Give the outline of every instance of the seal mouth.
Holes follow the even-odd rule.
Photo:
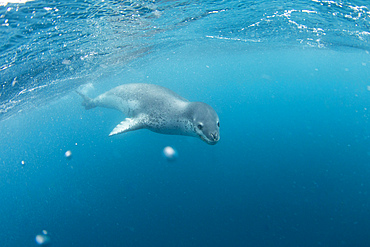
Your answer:
[[[205,142],[210,145],[214,145],[218,142],[219,138],[217,140],[213,141],[207,139],[201,135],[198,136]]]

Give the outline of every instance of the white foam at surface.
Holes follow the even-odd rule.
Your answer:
[[[30,1],[34,1],[32,0],[0,0],[0,6],[5,6],[9,3],[25,3]]]

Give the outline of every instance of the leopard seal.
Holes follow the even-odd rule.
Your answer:
[[[191,102],[167,88],[158,85],[139,83],[131,83],[118,86],[100,95],[93,99],[79,92],[77,92],[83,99],[82,105],[88,110],[97,107],[102,107],[115,109],[122,112],[127,118],[121,122],[111,131],[110,136],[140,129],[147,129],[161,134],[180,135],[198,137],[210,145],[216,144],[220,138],[219,130],[220,126],[218,115],[210,105],[202,102]]]

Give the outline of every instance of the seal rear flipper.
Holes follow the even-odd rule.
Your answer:
[[[78,91],[75,92],[80,95],[83,99],[84,101],[82,102],[82,106],[84,106],[86,110],[88,110],[96,107],[96,105],[93,100],[94,99],[92,99]]]
[[[113,129],[109,135],[110,136],[122,133],[140,129],[143,128],[144,128],[144,126],[140,120],[140,118],[126,118],[125,120],[120,123]]]

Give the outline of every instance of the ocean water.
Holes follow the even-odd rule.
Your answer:
[[[39,246],[34,238],[45,230],[52,246],[162,246],[266,246],[289,247],[334,246],[363,247],[370,246],[370,53],[370,7],[368,1],[304,0],[289,2],[280,0],[272,1],[63,1],[55,2],[35,0],[31,1],[0,1],[0,246]],[[146,130],[141,130],[110,137],[109,133],[124,117],[119,111],[97,107],[87,111],[81,106],[82,98],[74,91],[81,90],[92,98],[118,85],[134,82],[157,84],[169,88],[189,100],[206,102],[214,108],[220,117],[220,141],[213,147],[194,137],[163,135]],[[173,147],[178,153],[177,160],[168,162],[161,151],[167,146]],[[71,157],[65,158],[66,151],[73,153]]]

